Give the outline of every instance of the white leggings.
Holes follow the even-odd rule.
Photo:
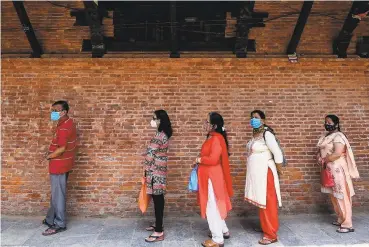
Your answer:
[[[229,230],[224,220],[222,220],[217,206],[214,192],[211,180],[209,178],[208,183],[208,199],[206,211],[207,220],[209,225],[209,228],[212,234],[212,240],[217,243],[219,244],[223,244],[224,242],[223,233],[227,233]]]

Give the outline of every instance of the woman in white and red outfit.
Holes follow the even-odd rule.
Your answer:
[[[245,200],[258,207],[261,227],[263,232],[263,237],[259,242],[259,244],[266,245],[277,242],[277,232],[279,227],[278,216],[278,205],[282,207],[279,180],[278,174],[281,168],[283,161],[283,154],[276,140],[273,130],[265,124],[265,115],[261,110],[256,110],[251,113],[251,119],[250,123],[253,130],[253,138],[248,142],[247,147],[248,154],[247,163],[247,169],[245,191]]]
[[[224,246],[224,239],[228,239],[230,236],[225,220],[228,212],[232,209],[230,197],[233,196],[232,181],[230,172],[228,148],[227,134],[224,128],[224,122],[222,116],[215,112],[208,114],[208,118],[205,123],[205,129],[207,133],[207,138],[202,147],[200,157],[195,160],[199,164],[198,173],[198,182],[199,186],[198,197],[202,218],[207,218],[211,234],[209,234],[210,239],[202,243],[202,246],[207,247],[220,247]]]

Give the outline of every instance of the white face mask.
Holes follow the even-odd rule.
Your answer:
[[[157,124],[155,120],[151,120],[150,125],[152,126],[150,127],[157,128]]]

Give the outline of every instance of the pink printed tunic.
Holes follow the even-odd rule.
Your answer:
[[[330,193],[335,197],[339,199],[344,199],[344,189],[346,189],[346,185],[347,183],[349,196],[351,197],[355,194],[353,184],[351,178],[355,178],[359,177],[359,175],[355,162],[351,147],[345,135],[339,132],[326,136],[321,137],[318,143],[318,147],[322,158],[332,154],[334,151],[334,143],[340,143],[345,145],[345,152],[341,156],[341,157],[333,162],[328,162],[327,167],[328,171],[332,173],[334,180],[335,186],[331,188],[321,186],[321,191],[324,193]]]
[[[147,194],[158,195],[165,194],[167,181],[167,167],[168,155],[167,157],[168,149],[168,144],[169,144],[167,135],[163,132],[156,132],[155,136],[151,140],[146,152],[145,162],[144,160],[146,178],[147,190]]]

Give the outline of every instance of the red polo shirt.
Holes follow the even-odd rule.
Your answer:
[[[50,160],[49,165],[49,174],[62,174],[67,172],[71,170],[74,163],[77,143],[77,139],[76,128],[74,121],[69,117],[66,119],[58,122],[55,134],[51,144],[49,148],[49,153],[54,152],[57,148],[61,147],[66,146],[65,152],[61,155],[57,157]]]

